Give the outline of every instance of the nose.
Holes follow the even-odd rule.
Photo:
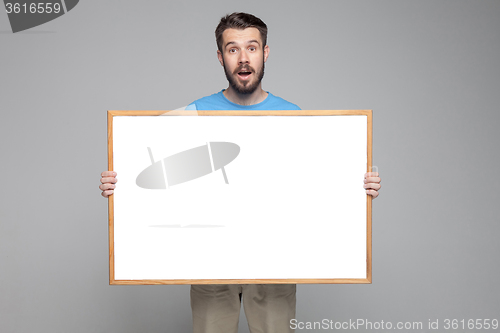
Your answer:
[[[246,50],[242,50],[240,53],[239,62],[239,64],[248,64],[249,62],[249,60]]]

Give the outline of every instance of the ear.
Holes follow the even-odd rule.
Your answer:
[[[223,59],[222,54],[218,49],[217,51],[217,56],[219,61],[222,67],[223,65],[224,67],[224,63]]]
[[[266,62],[269,55],[270,50],[268,45],[267,44],[264,48],[264,62]]]

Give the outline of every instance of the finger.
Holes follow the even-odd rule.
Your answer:
[[[377,191],[373,190],[367,190],[366,192],[367,194],[372,196],[372,198],[376,198],[379,194]]]
[[[364,177],[366,178],[367,177],[379,177],[379,173],[377,172],[369,172],[365,173]]]
[[[99,187],[102,191],[115,189],[115,185],[113,184],[105,183],[107,184],[101,184]]]
[[[117,181],[117,179],[113,177],[104,177],[100,179],[101,183],[105,184],[106,183],[116,183]]]
[[[378,191],[381,187],[381,185],[380,184],[372,183],[366,183],[368,184],[364,184],[364,188],[367,189],[373,189]]]
[[[112,190],[106,190],[108,191],[103,191],[101,194],[102,196],[106,198],[113,194],[114,191]]]
[[[101,177],[114,177],[118,174],[116,172],[112,171],[105,171],[101,173]]]
[[[379,177],[369,177],[364,179],[364,183],[379,183],[381,182],[381,178]]]

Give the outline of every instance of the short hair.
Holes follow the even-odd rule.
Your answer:
[[[260,33],[263,44],[262,47],[266,46],[267,40],[267,26],[262,20],[255,16],[251,14],[239,12],[236,12],[222,17],[215,31],[215,33],[218,50],[222,52],[223,45],[222,36],[224,31],[231,28],[241,30],[252,27],[258,29]]]

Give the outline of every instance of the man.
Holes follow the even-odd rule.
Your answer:
[[[267,43],[267,26],[257,17],[244,13],[233,13],[222,18],[215,31],[218,50],[217,57],[224,70],[229,86],[218,93],[196,100],[184,109],[189,110],[301,110],[298,106],[263,90],[260,84],[264,74],[264,65],[269,55],[269,47]],[[251,333],[271,333],[294,332],[290,327],[290,320],[295,318],[296,284],[271,285],[191,285],[191,303],[193,318],[193,328],[195,333],[237,333],[239,316],[242,300]],[[106,170],[102,175],[100,188],[105,198],[112,194],[116,183],[116,172]],[[366,173],[364,182],[367,194],[377,197],[380,187],[378,173]]]

